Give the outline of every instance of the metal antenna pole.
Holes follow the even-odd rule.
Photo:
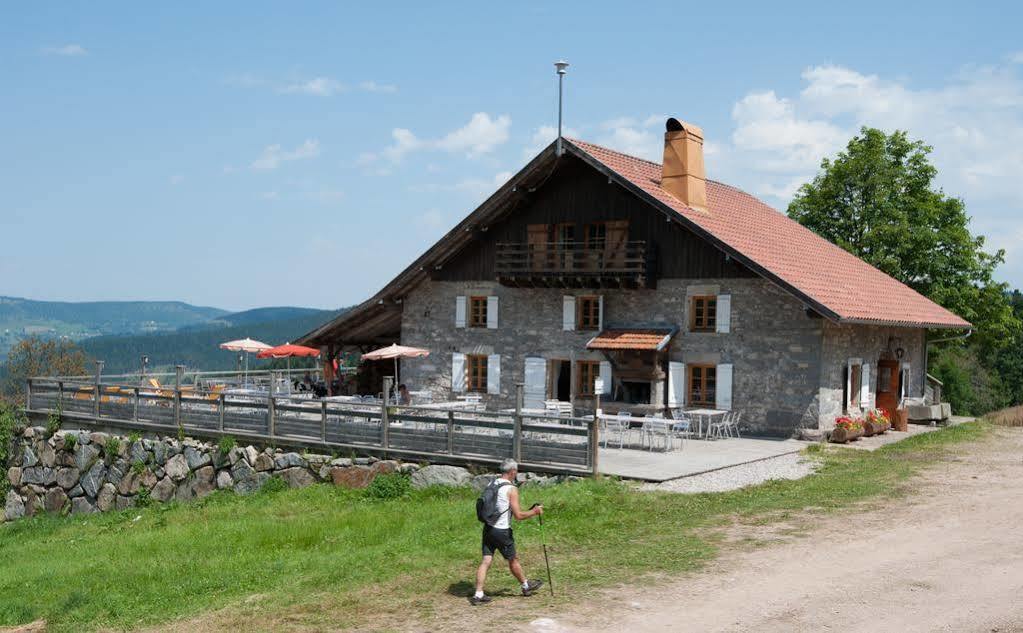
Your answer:
[[[566,70],[569,65],[566,61],[562,60],[554,63],[559,80],[558,109],[558,130],[556,150],[556,155],[560,156],[563,152],[562,143],[562,128],[563,96],[563,80]]]

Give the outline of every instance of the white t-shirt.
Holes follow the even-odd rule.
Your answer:
[[[508,529],[510,526],[510,518],[511,514],[508,496],[509,492],[515,485],[502,478],[497,478],[491,485],[499,486],[497,492],[496,509],[501,513],[499,518],[492,526],[496,529]]]

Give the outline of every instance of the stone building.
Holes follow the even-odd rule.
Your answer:
[[[672,408],[703,407],[743,411],[744,425],[760,433],[786,435],[801,427],[829,427],[838,415],[872,407],[895,408],[902,398],[924,394],[927,329],[969,329],[970,324],[742,191],[704,177],[702,132],[695,126],[668,119],[662,165],[580,141],[553,143],[371,299],[303,337],[302,343],[323,348],[327,359],[396,342],[431,350],[430,357],[403,362],[397,378],[414,390],[428,390],[435,400],[450,400],[474,391],[492,408],[514,407],[517,384],[524,384],[525,407],[542,407],[545,400],[569,401],[577,411],[592,410],[596,378],[602,378],[601,407],[606,411],[630,410],[639,415]]]

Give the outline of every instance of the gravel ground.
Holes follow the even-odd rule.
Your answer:
[[[717,492],[733,490],[762,483],[774,479],[782,479],[793,480],[802,478],[812,473],[816,467],[815,462],[798,454],[789,454],[692,476],[685,477],[656,484],[645,484],[640,489],[684,493]]]

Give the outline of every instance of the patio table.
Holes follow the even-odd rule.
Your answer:
[[[708,419],[707,425],[708,429],[713,418],[725,415],[727,411],[723,410],[703,408],[685,410],[686,415],[695,417],[698,423],[697,437],[704,437],[703,422],[704,418]]]

